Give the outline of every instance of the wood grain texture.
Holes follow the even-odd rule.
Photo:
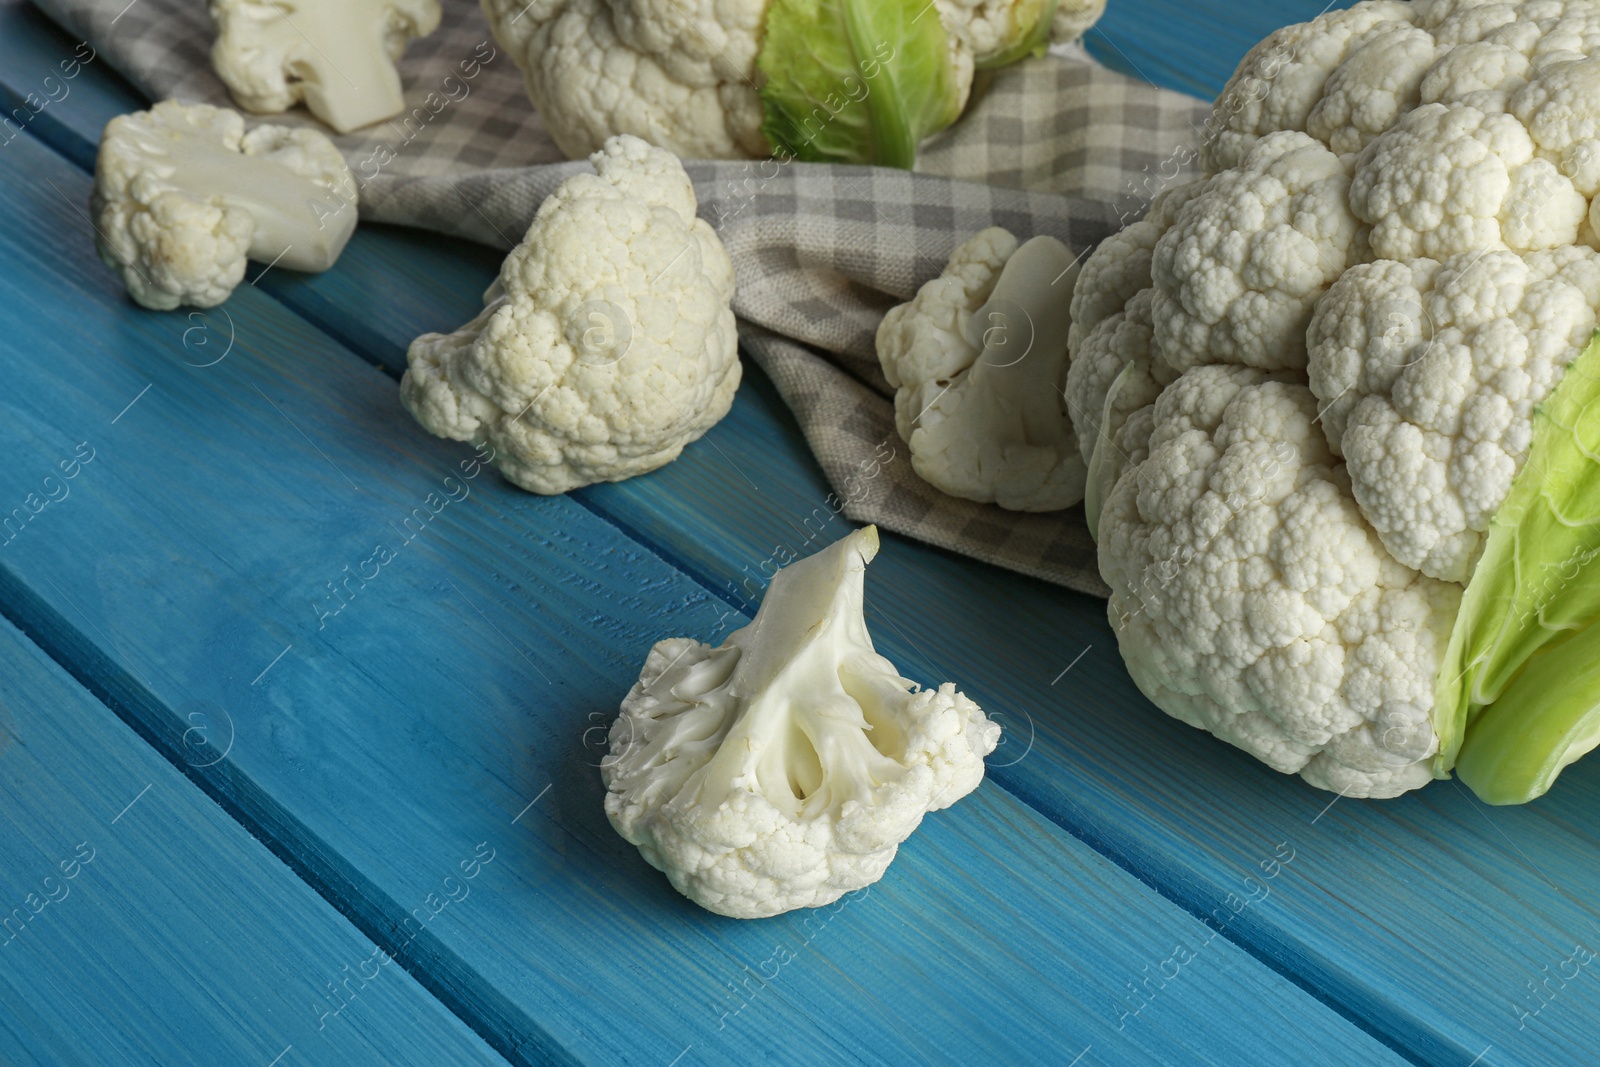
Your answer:
[[[383,962],[373,944],[11,625],[0,620],[0,906],[0,1061],[13,1067],[35,1064],[263,1065],[281,1055],[283,1063],[504,1064],[504,1060],[397,965]],[[192,722],[197,734],[226,731],[226,721],[202,714]],[[187,750],[195,764],[206,760],[198,742]]]
[[[998,781],[1198,916],[1211,914],[1280,840],[1294,842],[1317,862],[1297,867],[1273,898],[1230,922],[1227,936],[1423,1062],[1454,1063],[1528,1063],[1577,1054],[1595,1040],[1595,991],[1555,974],[1593,927],[1594,849],[1579,814],[1595,806],[1595,772],[1570,773],[1556,795],[1525,811],[1480,810],[1451,784],[1395,804],[1341,803],[1323,814],[1328,799],[1158,715],[1128,685],[1097,604],[892,538],[873,570],[875,623],[889,653],[921,678],[957,677],[1009,725],[1035,731],[1026,760],[993,772]],[[574,494],[578,500],[628,529],[734,604],[754,595],[743,583],[782,547],[804,547],[807,517],[823,506],[828,491],[783,410],[756,374],[729,419],[676,465],[649,478]],[[494,266],[456,243],[389,233],[377,244],[356,239],[338,271],[313,279],[267,280],[282,299],[353,343],[366,359],[397,368],[411,333],[468,318]],[[1219,47],[1185,52],[1214,63],[1212,90],[1233,66]],[[1152,75],[1173,85],[1186,76],[1169,51]],[[698,636],[714,637],[725,606],[707,603]],[[1156,35],[1198,16],[1186,10],[1141,26]],[[385,278],[390,305],[375,315],[370,298]],[[385,273],[390,262],[409,266],[405,276]],[[1237,34],[1239,51],[1261,34]]]
[[[1225,935],[1422,1062],[1441,1064],[1583,1062],[1600,1036],[1600,992],[1582,976],[1563,981],[1575,943],[1595,944],[1596,842],[1591,827],[1600,782],[1592,765],[1569,772],[1553,795],[1522,811],[1482,809],[1450,782],[1399,802],[1379,804],[1331,800],[1159,715],[1127,684],[1098,604],[891,537],[872,574],[874,623],[886,652],[925,681],[955,677],[1014,729],[1032,724],[1034,743],[1024,760],[992,773],[1013,792],[1197,916],[1210,915],[1283,840],[1297,848],[1297,859],[1266,901],[1244,909]],[[753,373],[730,418],[675,465],[646,479],[574,494],[580,502],[633,533],[724,598],[699,607],[697,636],[712,637],[728,623],[717,621],[777,545],[801,546],[807,519],[829,492],[771,389]],[[351,342],[365,359],[395,367],[412,332],[459,323],[473,312],[493,260],[425,235],[384,234],[381,250],[362,233],[335,272],[274,290],[281,299]],[[1203,25],[1141,67],[1150,76],[1177,85],[1199,57],[1213,90],[1235,60],[1216,58],[1261,36],[1254,28],[1209,48]],[[1189,19],[1216,19],[1215,5],[1116,5],[1103,29],[1136,58],[1127,35],[1189,34]],[[1278,15],[1258,8],[1229,14],[1238,25],[1259,18],[1262,33]],[[374,311],[370,293],[387,278],[389,305]],[[387,263],[405,264],[405,278],[385,273]],[[1160,1017],[1159,999],[1139,1021]],[[362,309],[338,323],[340,306]]]
[[[66,498],[42,509],[0,553],[0,603],[164,752],[181,752],[189,702],[225,708],[238,730],[233,748],[196,778],[497,1047],[518,1062],[663,1063],[692,1046],[693,1062],[1062,1062],[1091,1044],[1103,1062],[1256,1062],[1283,1047],[1284,1025],[1326,1063],[1397,1063],[1387,1050],[1219,937],[1171,905],[996,787],[928,821],[868,900],[839,914],[742,923],[710,916],[677,897],[603,821],[593,728],[608,721],[652,639],[690,630],[713,602],[707,591],[574,501],[531,497],[484,477],[447,483],[461,450],[423,435],[398,409],[393,383],[248,285],[209,315],[151,314],[131,306],[93,255],[78,212],[88,181],[33,141],[0,152],[0,176],[20,219],[0,237],[0,256],[28,267],[0,275],[0,330],[10,354],[0,371],[0,439],[17,462],[0,474],[0,492],[19,499],[81,440],[93,445]],[[1172,957],[1176,944],[1195,949],[1194,981],[1173,981],[1142,1015],[1124,1018],[1124,988]],[[437,907],[480,841],[496,852],[465,899]],[[772,962],[780,945],[797,957],[741,1011],[737,986]],[[342,583],[382,543],[394,557],[335,601],[326,583]],[[423,519],[430,492],[466,493]]]

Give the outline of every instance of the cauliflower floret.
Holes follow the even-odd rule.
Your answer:
[[[522,243],[508,256],[482,314],[453,334],[426,334],[411,343],[401,400],[424,427],[439,436],[491,444],[503,475],[534,493],[557,494],[589,483],[629,478],[667,464],[727,413],[741,377],[731,300],[734,286],[731,260],[708,223],[696,217],[693,187],[677,158],[634,137],[613,137],[592,158],[597,173],[569,177],[542,204]]]
[[[1600,58],[1589,58],[1560,62],[1547,62],[1538,69],[1537,76],[1520,88],[1509,100],[1508,108],[1527,129],[1540,156],[1552,162],[1584,198],[1600,194]]]
[[[1184,204],[1205,191],[1205,181],[1194,181],[1164,190],[1153,199],[1146,217],[1102,241],[1084,264],[1073,291],[1069,337],[1069,368],[1064,396],[1082,456],[1092,470],[1103,441],[1115,442],[1121,420],[1155,399],[1145,383],[1164,385],[1177,376],[1156,351],[1153,340],[1151,261],[1156,243],[1170,228]],[[1108,409],[1108,394],[1126,366],[1139,365],[1117,389],[1118,400]],[[1099,466],[1109,478],[1112,466]]]
[[[1036,237],[1020,247],[1008,231],[991,227],[957,247],[943,275],[925,284],[914,299],[889,311],[880,325],[875,346],[886,378],[896,389],[896,427],[911,449],[913,470],[946,493],[1015,510],[1053,512],[1082,500],[1085,468],[1063,401],[1062,386],[1066,371],[1069,293],[1077,268],[1070,251],[1053,237]]]
[[[1122,474],[1102,513],[1099,543],[1102,573],[1114,591],[1107,609],[1130,671],[1143,692],[1168,713],[1239,746],[1280,771],[1299,773],[1313,784],[1355,796],[1392,796],[1428,781],[1437,739],[1428,725],[1435,677],[1459,600],[1460,588],[1419,575],[1389,557],[1365,523],[1316,422],[1316,403],[1308,388],[1243,368],[1222,366],[1193,369],[1166,390],[1154,406],[1148,457]]]
[[[1072,324],[1069,330],[1069,349],[1073,352],[1103,319],[1120,311],[1130,298],[1152,285],[1151,261],[1156,243],[1171,226],[1184,204],[1206,189],[1204,181],[1189,181],[1164,190],[1154,197],[1145,216],[1102,241],[1084,264],[1072,292],[1071,309]]]
[[[1600,322],[1600,255],[1585,247],[1569,247],[1522,256],[1502,251],[1458,255],[1440,264],[1425,260],[1408,263],[1382,261],[1353,268],[1330,290],[1310,328],[1310,386],[1328,408],[1325,417],[1330,445],[1344,455],[1360,507],[1396,559],[1433,577],[1465,583],[1480,552],[1490,522],[1504,500],[1531,446],[1534,409],[1553,391],[1568,363],[1580,352]]]
[[[279,113],[303,101],[312,114],[342,134],[398,114],[406,107],[396,64],[411,38],[430,35],[439,25],[442,10],[436,0],[213,0],[209,7],[218,34],[212,50],[213,66],[240,106],[257,113]]]
[[[1305,130],[1341,155],[1362,150],[1372,139],[1390,128],[1401,113],[1417,105],[1422,80],[1433,64],[1438,48],[1431,34],[1402,22],[1383,22],[1362,36],[1345,61],[1328,78],[1322,95],[1306,120]]]
[[[737,918],[757,918],[824,904],[877,881],[926,813],[947,807],[977,787],[1001,729],[950,683],[922,691],[875,651],[864,621],[864,570],[879,548],[876,528],[867,527],[775,574],[755,619],[716,648],[684,637],[657,642],[610,732],[610,752],[601,765],[608,816],[614,828],[685,895],[710,911]]]
[[[1573,244],[1588,213],[1588,203],[1551,161],[1537,157],[1527,129],[1512,115],[1490,115],[1466,105],[1425,104],[1407,113],[1396,126],[1372,142],[1361,156],[1350,190],[1350,207],[1362,222],[1372,225],[1369,242],[1377,259],[1441,258],[1460,252],[1500,248],[1527,251]]]
[[[355,184],[342,156],[328,138],[314,130],[262,125],[246,133],[242,117],[230,110],[165,100],[148,111],[115,117],[105,128],[98,153],[91,207],[100,259],[119,271],[132,298],[145,307],[166,311],[183,304],[206,308],[225,301],[243,277],[247,258],[302,271],[325,271],[335,262],[356,226]]]
[[[1201,151],[1201,163],[1207,175],[1237,167],[1262,136],[1282,130],[1303,131],[1332,74],[1369,32],[1394,24],[1409,25],[1415,18],[1416,5],[1390,0],[1379,0],[1323,14],[1310,22],[1281,28],[1251,49],[1219,96]]]
[[[1157,241],[1152,258],[1154,340],[1164,360],[1178,371],[1206,363],[1237,363],[1265,369],[1305,366],[1304,332],[1316,300],[1350,263],[1358,227],[1345,202],[1350,179],[1343,160],[1304,133],[1278,132],[1259,140],[1237,168],[1207,179],[1203,190],[1185,202],[1171,228]]]

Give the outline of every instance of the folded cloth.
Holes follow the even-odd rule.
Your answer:
[[[998,224],[1020,235],[1053,234],[1077,251],[1091,247],[1136,214],[1160,186],[1183,180],[1209,105],[1111,72],[1073,45],[988,75],[962,119],[921,151],[917,174],[882,168],[767,161],[689,161],[702,215],[715,226],[734,260],[741,347],[766,371],[793,412],[837,495],[818,506],[1082,592],[1106,596],[1081,508],[1050,514],[1023,514],[949,497],[916,477],[893,423],[892,395],[874,356],[873,336],[883,313],[939,273],[954,246],[980,229]],[[525,96],[521,75],[472,0],[444,0],[440,30],[411,44],[399,65],[409,111],[398,118],[334,138],[359,181],[362,219],[422,227],[508,249],[522,236],[543,197],[566,177],[588,165],[565,161]],[[233,105],[209,63],[212,28],[203,3],[187,0],[34,0],[151,98]],[[322,127],[299,108],[288,113],[247,120]]]

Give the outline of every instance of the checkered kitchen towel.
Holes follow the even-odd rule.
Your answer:
[[[918,174],[875,168],[792,163],[690,162],[703,216],[716,227],[736,266],[741,342],[790,404],[849,517],[1094,595],[1106,595],[1080,507],[1049,515],[1019,514],[946,496],[916,477],[894,429],[891,395],[874,355],[873,336],[883,313],[938,273],[957,243],[986,226],[1001,225],[1023,236],[1048,232],[1083,250],[1113,231],[1135,200],[1129,189],[1197,134],[1209,105],[1111,73],[1074,46],[1004,70],[977,96],[961,121],[921,151]],[[497,47],[475,0],[443,0],[444,20],[435,35],[413,43],[399,64],[409,106],[451,98],[424,126],[387,122],[335,139],[362,180],[362,218],[429,228],[507,249],[520,238],[545,194],[584,164],[566,162],[530,106],[513,60]],[[151,98],[231,105],[227,91],[209,67],[212,26],[200,0],[34,0],[41,8],[79,36]],[[263,121],[317,125],[299,110]]]

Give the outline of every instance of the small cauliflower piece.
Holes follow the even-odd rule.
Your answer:
[[[1101,571],[1113,591],[1107,609],[1133,679],[1165,712],[1240,747],[1280,771],[1300,774],[1314,785],[1358,797],[1390,797],[1430,781],[1437,740],[1430,720],[1435,678],[1460,598],[1460,587],[1422,576],[1390,558],[1364,520],[1317,424],[1316,400],[1306,386],[1243,367],[1211,366],[1191,370],[1166,389],[1154,406],[1147,456],[1119,478],[1100,518]]]
[[[886,377],[895,388],[896,427],[911,449],[913,469],[927,482],[952,495],[1022,511],[1054,511],[1081,501],[1086,468],[1063,403],[1071,286],[1078,270],[1069,249],[1056,239],[1041,235],[1020,246],[1006,230],[990,227],[957,247],[943,274],[924,285],[914,299],[889,311],[880,325],[875,346]]]
[[[264,125],[246,133],[241,115],[227,109],[165,101],[146,111],[116,117],[107,124],[99,148],[91,205],[100,257],[119,272],[132,298],[145,307],[166,311],[183,304],[207,308],[225,301],[243,277],[247,258],[312,273],[328,269],[336,261],[357,224],[355,181],[341,155],[329,139],[317,131]]]
[[[657,642],[610,732],[610,752],[601,762],[606,812],[614,828],[686,896],[708,910],[734,918],[757,918],[825,904],[877,881],[926,813],[948,807],[980,785],[986,756],[997,746],[1001,728],[950,683],[923,691],[874,650],[864,619],[864,571],[879,547],[876,528],[868,526],[775,574],[755,619],[716,648],[684,637]]]
[[[479,316],[451,334],[425,334],[411,343],[401,400],[424,428],[439,436],[492,446],[499,469],[512,482],[535,493],[558,494],[593,482],[621,480],[653,470],[671,461],[727,413],[741,376],[731,302],[734,286],[732,262],[709,224],[697,218],[693,186],[676,157],[635,137],[619,136],[591,157],[597,173],[569,177],[542,204],[522,243],[509,254]]]
[[[439,0],[211,0],[210,12],[218,34],[211,53],[214,68],[240,106],[257,113],[279,113],[303,101],[313,115],[341,134],[397,115],[406,107],[396,63],[411,39],[433,33],[442,18]]]
[[[1534,414],[1600,324],[1600,255],[1583,246],[1522,255],[1501,251],[1457,255],[1444,263],[1377,261],[1350,269],[1322,300],[1309,332],[1311,388],[1327,407],[1325,418],[1328,441],[1347,463],[1357,501],[1390,552],[1403,563],[1434,577],[1464,583],[1470,575],[1490,525],[1527,457],[1532,440]]]

